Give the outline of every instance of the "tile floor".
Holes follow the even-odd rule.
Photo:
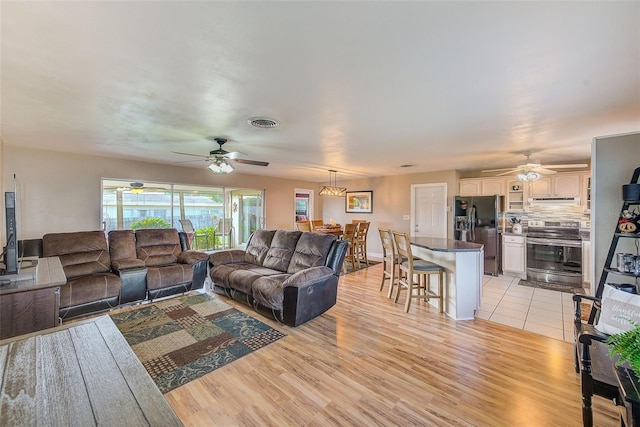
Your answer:
[[[484,281],[482,303],[477,317],[536,333],[564,341],[573,342],[573,309],[572,294],[568,293],[528,287],[518,285],[519,278],[504,275],[496,277],[484,275]]]

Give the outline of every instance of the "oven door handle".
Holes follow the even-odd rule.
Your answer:
[[[527,237],[527,244],[538,245],[554,246],[575,247],[582,247],[582,241],[571,240],[551,239],[537,238],[533,238]]]

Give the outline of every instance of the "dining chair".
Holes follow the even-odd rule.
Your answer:
[[[187,219],[179,220],[182,228],[182,231],[186,233],[188,238],[189,249],[209,249],[209,242],[207,233],[198,233],[194,228],[191,220]],[[205,239],[205,247],[203,248],[199,243],[199,239]],[[194,243],[194,245],[191,244]]]
[[[363,222],[367,222],[366,220],[360,219],[353,219],[352,222],[352,224],[357,224]]]
[[[342,236],[342,240],[350,242],[348,244],[347,250],[343,264],[343,273],[346,273],[346,261],[350,262],[354,271],[356,268],[356,259],[354,255],[354,244],[356,229],[356,224],[345,224]],[[359,269],[359,262],[358,267]]]
[[[310,221],[306,220],[307,221],[300,221],[296,222],[296,226],[298,231],[308,232],[312,231],[311,229],[311,225]]]
[[[356,224],[356,231],[354,243],[354,255],[356,258],[358,263],[363,262],[369,267],[369,263],[367,253],[367,237],[368,231],[370,224],[369,222],[360,222]]]
[[[315,220],[311,220],[311,230],[313,230],[316,228],[321,227],[325,224],[324,223],[322,219],[313,219]]]
[[[405,304],[405,312],[409,311],[412,298],[423,298],[426,302],[433,298],[439,300],[439,312],[443,313],[443,306],[444,284],[443,275],[444,271],[443,267],[432,262],[420,259],[415,259],[412,253],[410,241],[408,234],[393,231],[394,240],[398,254],[402,261],[399,265],[398,290],[394,301],[397,302],[402,289],[407,289],[407,296]],[[438,275],[438,293],[431,291],[429,275]],[[414,276],[419,277],[416,283]]]
[[[393,289],[396,283],[396,269],[398,258],[395,247],[391,230],[378,228],[382,244],[383,258],[383,272],[379,291],[382,291],[386,280],[389,280],[388,298],[392,297]]]

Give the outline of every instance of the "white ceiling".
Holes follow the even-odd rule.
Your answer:
[[[589,159],[592,137],[640,130],[640,2],[179,2],[22,2],[1,1],[1,136],[5,144],[169,163],[193,159],[170,151],[204,154],[217,147],[205,137],[218,136],[230,138],[226,150],[244,152],[251,159],[271,162],[269,167],[237,165],[237,171],[326,182],[329,169],[338,169],[337,179],[451,169],[470,170],[512,166],[525,160],[519,152],[534,150],[533,158],[547,164]],[[246,123],[251,116],[268,116],[281,122],[275,129],[255,129]],[[204,161],[185,164],[205,168]]]

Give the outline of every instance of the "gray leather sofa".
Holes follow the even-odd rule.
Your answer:
[[[334,235],[318,233],[282,230],[256,230],[250,238],[244,251],[235,249],[216,252],[209,256],[210,272],[214,292],[243,301],[261,312],[271,314],[279,321],[291,326],[297,326],[324,313],[336,303],[338,280],[348,243],[344,241],[338,241]]]
[[[164,297],[202,288],[206,276],[208,255],[204,252],[188,250],[186,235],[174,229],[147,229],[143,230],[114,230],[109,233],[108,240],[103,231],[87,231],[45,234],[41,246],[43,253],[36,255],[48,257],[56,256],[60,258],[68,282],[61,287],[59,315],[63,320],[113,308],[125,304]]]

